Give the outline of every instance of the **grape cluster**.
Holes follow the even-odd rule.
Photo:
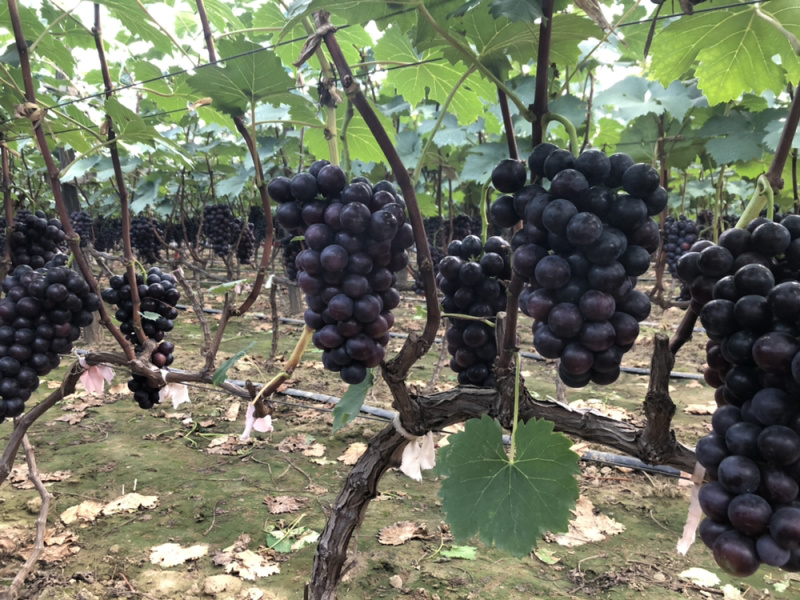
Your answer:
[[[37,211],[33,214],[25,210],[20,210],[15,216],[14,230],[10,237],[10,246],[12,258],[12,266],[28,265],[35,269],[44,267],[59,253],[66,248],[65,235],[61,222],[56,218],[48,219],[42,211]]]
[[[440,262],[445,256],[445,254],[442,250],[435,246],[430,246],[429,249],[431,254],[431,258],[433,263],[434,275],[437,276],[440,271]],[[425,293],[423,281],[420,274],[415,271],[414,274],[414,293],[418,295],[424,295]]]
[[[365,379],[368,368],[377,366],[383,359],[394,317],[391,311],[399,305],[400,295],[394,287],[396,280],[395,273],[405,268],[409,261],[406,249],[413,245],[413,234],[410,224],[406,222],[405,204],[390,181],[382,181],[373,186],[364,177],[356,177],[348,185],[345,174],[340,168],[318,160],[309,170],[290,179],[280,176],[268,184],[269,195],[279,203],[275,218],[285,230],[304,235],[306,248],[296,257],[298,286],[306,293],[307,310],[304,315],[305,323],[315,331],[311,343],[323,350],[322,361],[326,369],[338,372],[345,383],[356,384]]]
[[[97,251],[106,252],[112,251],[121,241],[122,237],[122,230],[121,219],[115,218],[106,218],[101,216],[94,222],[94,244]]]
[[[92,324],[94,312],[101,306],[98,297],[90,291],[89,285],[76,273],[66,267],[58,266],[35,270],[29,265],[19,265],[1,282],[5,297],[0,304],[0,421],[20,415],[24,410],[24,404],[39,384],[39,378],[60,365],[60,354],[70,353],[73,343],[81,336],[81,328]]]
[[[762,563],[793,571],[800,571],[800,503],[797,492],[800,481],[800,368],[800,284],[797,280],[800,269],[800,216],[789,215],[779,223],[762,218],[755,219],[746,228],[725,230],[716,245],[708,241],[699,241],[678,261],[677,274],[690,288],[693,310],[697,312],[709,338],[706,350],[705,380],[714,387],[718,408],[712,419],[713,432],[699,441],[696,451],[698,461],[707,469],[711,482],[702,486],[699,499],[706,518],[700,526],[701,537],[723,569],[739,577],[753,574]]]
[[[223,258],[227,257],[230,251],[230,245],[235,229],[233,212],[228,204],[215,204],[204,206],[204,217],[203,232],[207,239],[214,253]]]
[[[484,246],[476,235],[469,235],[461,241],[455,240],[448,246],[448,255],[440,262],[437,283],[443,294],[442,307],[445,313],[468,315],[477,319],[491,319],[506,308],[506,286],[504,282],[511,276],[511,245],[502,238],[495,236],[489,238]],[[451,356],[450,367],[457,374],[459,385],[469,384],[486,387],[494,386],[492,366],[498,352],[493,327],[480,320],[451,317],[451,325],[446,334],[447,349]]]
[[[176,223],[171,222],[163,224],[164,234],[164,239],[167,244],[178,246],[184,246],[188,244],[192,246],[196,245],[200,222],[199,218],[186,216]]]
[[[85,247],[89,243],[93,241],[93,221],[91,216],[85,211],[77,211],[70,214],[70,221],[74,230],[80,237],[80,246]]]
[[[637,277],[648,270],[651,256],[660,243],[659,227],[651,217],[660,213],[667,204],[667,192],[659,184],[659,173],[647,164],[635,164],[629,156],[621,153],[608,156],[597,150],[587,150],[577,157],[546,142],[536,147],[527,160],[533,175],[550,181],[549,190],[537,184],[525,185],[527,175],[524,163],[512,160],[501,161],[492,173],[493,186],[502,193],[490,206],[490,218],[500,228],[512,227],[522,219],[525,225],[512,236],[513,269],[528,285],[520,295],[519,304],[521,312],[533,318],[534,347],[545,358],[560,358],[559,376],[566,385],[579,388],[589,383],[608,384],[618,379],[622,355],[631,348],[639,333],[639,325],[650,313],[650,299],[635,288]]]
[[[266,237],[266,220],[263,209],[260,205],[252,205],[249,211],[248,222],[253,224],[255,238],[257,243],[262,243]]]
[[[157,267],[152,267],[147,272],[146,277],[138,273],[135,279],[140,300],[141,326],[145,336],[159,343],[150,356],[150,361],[159,368],[169,367],[174,360],[174,344],[164,339],[166,334],[174,328],[174,321],[178,315],[178,311],[175,307],[180,299],[180,292],[175,278]],[[116,306],[115,318],[120,322],[120,330],[135,347],[135,352],[140,353],[143,349],[139,342],[134,328],[133,313],[133,305],[130,283],[126,272],[125,276],[114,275],[109,281],[110,287],[102,291],[102,297],[105,302]],[[153,386],[148,378],[134,374],[128,384],[129,389],[134,393],[134,398],[141,408],[148,409],[159,401],[158,388]]]
[[[680,215],[677,220],[671,215],[666,218],[664,229],[664,234],[663,247],[669,272],[674,278],[676,275],[676,267],[678,259],[684,254],[689,251],[691,247],[698,239],[698,229],[696,223],[684,215]]]
[[[162,227],[153,219],[142,215],[132,218],[130,234],[132,246],[141,260],[149,264],[160,261],[161,239],[164,239],[164,233]]]
[[[300,241],[291,241],[295,236],[288,234],[279,239],[279,243],[281,248],[285,271],[287,276],[290,281],[296,281],[299,271],[296,262],[297,256],[304,250]]]
[[[250,264],[255,254],[255,244],[256,244],[253,224],[237,218],[235,218],[231,233],[231,245],[236,245],[237,250],[236,252],[237,258],[240,264]]]
[[[431,247],[444,248],[450,241],[457,240],[463,240],[467,235],[480,234],[481,230],[481,223],[464,214],[459,214],[453,218],[452,232],[449,219],[442,220],[438,216],[425,219],[424,222],[426,234]]]

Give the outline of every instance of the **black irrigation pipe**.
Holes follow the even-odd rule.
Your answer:
[[[671,371],[670,378],[677,379],[701,380],[705,379],[702,374],[689,373],[685,372]],[[650,376],[650,369],[621,366],[621,371],[629,374]],[[548,360],[537,353],[527,352],[520,352],[520,356],[541,362],[544,362]],[[305,325],[304,320],[279,317],[280,321],[287,324],[301,325]],[[248,313],[254,318],[262,320],[271,320],[269,316],[257,313]],[[406,339],[408,334],[389,332],[390,337],[401,339]],[[203,311],[209,314],[221,314],[222,311],[218,309],[204,308]],[[183,310],[188,310],[192,307],[185,305],[176,305],[176,308]],[[442,338],[438,337],[433,340],[437,343],[442,343]]]

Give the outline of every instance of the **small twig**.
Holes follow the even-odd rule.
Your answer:
[[[38,492],[42,500],[42,504],[36,522],[36,532],[34,544],[30,555],[14,579],[5,596],[5,600],[17,600],[20,588],[44,551],[44,540],[46,532],[47,517],[52,496],[45,487],[39,476],[33,448],[29,441],[27,434],[22,437],[22,441],[29,472],[29,478]]]
[[[217,509],[219,505],[222,501],[222,498],[215,503],[215,504],[212,515],[212,521],[210,525],[207,530],[204,531],[203,536],[206,536],[213,528],[215,524],[217,513]]]
[[[138,593],[137,592],[131,583],[125,575],[124,573],[120,573],[120,575],[128,586],[130,591],[134,593]]]
[[[313,479],[304,471],[295,465],[292,461],[285,457],[283,457],[284,459],[289,465],[300,473],[304,475],[308,480],[308,484],[311,485],[313,484]]]
[[[659,522],[654,516],[652,509],[650,509],[649,514],[649,515],[654,522],[660,527],[666,531],[671,531],[671,530]]]

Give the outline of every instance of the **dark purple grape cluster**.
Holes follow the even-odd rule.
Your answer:
[[[25,210],[20,210],[15,216],[14,230],[10,237],[10,245],[12,257],[12,266],[28,265],[35,269],[44,267],[59,253],[66,249],[65,234],[61,222],[56,218],[48,219],[43,211],[37,211],[33,214]]]
[[[284,266],[287,277],[290,281],[296,281],[299,272],[296,261],[298,256],[304,249],[301,241],[292,241],[295,236],[288,234],[281,238],[278,242],[281,248]]]
[[[5,245],[6,236],[7,222],[4,217],[0,217],[0,251],[4,251]]]
[[[230,241],[231,245],[236,245],[236,251],[237,259],[240,264],[250,264],[255,254],[255,244],[256,244],[253,224],[236,218],[232,228]]]
[[[698,312],[707,335],[705,380],[716,389],[715,398],[719,406],[712,419],[713,432],[699,441],[696,450],[698,460],[707,470],[711,481],[700,489],[700,504],[707,517],[700,526],[700,535],[723,570],[738,576],[750,576],[763,563],[790,571],[800,571],[800,405],[796,402],[800,395],[800,302],[800,216],[789,215],[779,223],[758,217],[744,229],[728,229],[719,238],[718,246],[708,241],[699,241],[678,261],[677,272],[692,292],[692,309]]]
[[[197,244],[197,238],[201,220],[197,217],[190,217],[186,216],[177,222],[169,222],[163,224],[164,234],[164,239],[167,244],[179,247],[188,245],[193,246]]]
[[[1,282],[5,297],[0,304],[0,421],[20,415],[24,410],[24,404],[39,384],[39,378],[60,365],[60,355],[71,352],[73,343],[81,336],[81,328],[92,324],[94,312],[100,308],[100,299],[91,292],[89,286],[77,273],[63,266],[35,270],[27,265],[20,265]]]
[[[150,356],[151,363],[160,368],[168,367],[174,360],[174,344],[164,339],[166,334],[174,328],[174,321],[179,313],[175,307],[180,299],[179,287],[174,277],[157,267],[151,267],[145,276],[136,274],[136,283],[140,300],[141,326],[145,336],[160,343]],[[120,330],[134,346],[137,353],[143,351],[134,329],[133,306],[130,283],[126,272],[125,276],[115,275],[109,281],[110,287],[102,291],[102,298],[105,302],[116,306],[115,318],[120,322]],[[148,409],[158,402],[158,388],[150,386],[150,380],[145,377],[134,375],[128,386],[134,394],[134,398],[141,408]]]
[[[440,262],[446,255],[442,250],[435,246],[430,246],[429,248],[431,255],[435,276],[439,275],[439,266]],[[414,271],[414,293],[418,295],[425,295],[424,285],[420,274],[416,271]]]
[[[121,219],[117,218],[107,218],[99,216],[94,224],[94,245],[97,250],[103,252],[110,252],[121,243],[122,237],[122,228]]]
[[[258,205],[252,205],[249,211],[248,222],[253,224],[255,238],[257,243],[262,243],[266,237],[266,220],[262,206]]]
[[[204,211],[203,233],[215,254],[223,258],[227,257],[230,252],[231,239],[235,231],[234,216],[230,206],[226,204],[205,205]]]
[[[132,246],[141,260],[149,264],[160,261],[161,257],[160,251],[164,237],[163,229],[157,221],[151,218],[141,215],[131,219],[131,229],[130,234]]]
[[[506,283],[511,275],[511,245],[499,236],[490,237],[484,246],[478,236],[470,235],[460,241],[454,240],[448,247],[448,255],[440,262],[437,283],[443,294],[442,305],[444,313],[467,315],[476,319],[450,317],[451,324],[446,335],[447,349],[451,356],[450,368],[458,374],[458,384],[492,387],[495,381],[492,368],[497,352],[494,328],[483,321],[493,319],[498,313],[506,308]]]
[[[635,164],[629,156],[621,153],[608,156],[598,150],[587,150],[577,157],[547,142],[536,147],[528,158],[529,167],[536,178],[549,180],[549,189],[537,184],[526,185],[527,175],[524,162],[504,160],[492,171],[493,186],[502,193],[490,207],[490,218],[499,228],[513,227],[522,219],[523,225],[512,238],[514,272],[528,284],[519,298],[520,311],[533,318],[534,347],[542,356],[552,359],[560,358],[559,376],[566,385],[579,388],[591,382],[604,385],[614,382],[619,376],[621,359],[638,337],[639,325],[650,313],[650,299],[635,287],[637,280],[649,267],[651,253],[657,249],[660,241],[659,227],[651,217],[660,213],[667,205],[667,192],[660,184],[659,173],[648,164]]]
[[[311,342],[323,352],[322,361],[326,369],[338,372],[345,383],[356,384],[363,381],[369,368],[377,366],[383,359],[394,317],[391,311],[399,305],[400,295],[394,287],[396,280],[394,273],[406,268],[409,259],[407,249],[413,245],[413,231],[406,221],[405,204],[391,182],[381,181],[374,186],[363,177],[356,177],[348,185],[344,171],[326,161],[316,161],[308,171],[291,178],[279,177],[269,182],[268,193],[279,205],[275,215],[278,223],[289,232],[303,235],[306,248],[296,258],[298,286],[306,293],[307,309],[304,316],[306,324],[315,331]]]
[[[676,278],[676,268],[677,260],[684,254],[689,251],[691,247],[698,239],[699,231],[695,222],[688,218],[684,215],[680,215],[677,219],[670,215],[666,218],[663,233],[663,250],[666,256],[667,267],[672,276]]]
[[[70,221],[74,230],[80,237],[80,246],[85,247],[94,240],[93,231],[93,219],[86,211],[77,211],[70,214]]]
[[[457,240],[463,240],[466,236],[471,235],[480,234],[481,230],[481,224],[479,220],[472,219],[469,215],[460,214],[453,217],[452,232],[449,219],[440,219],[438,216],[425,219],[424,222],[427,238],[431,247],[445,248],[450,241]]]

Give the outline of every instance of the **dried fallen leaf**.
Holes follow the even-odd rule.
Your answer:
[[[86,412],[70,412],[54,419],[49,423],[61,422],[65,422],[70,425],[74,425],[78,423],[86,417]]]
[[[91,522],[95,520],[103,510],[104,504],[90,500],[86,500],[80,504],[66,509],[60,516],[61,521],[66,525],[70,525],[77,521],[86,521]]]
[[[305,488],[311,493],[316,496],[320,496],[324,494],[328,493],[328,489],[322,486],[312,483]]]
[[[302,451],[303,456],[312,457],[318,458],[323,456],[326,450],[325,446],[319,443],[314,443],[308,448]]]
[[[348,466],[354,465],[364,452],[366,451],[367,447],[365,443],[359,442],[354,442],[348,446],[347,450],[336,459]]]
[[[227,444],[230,440],[231,436],[227,435],[225,436],[220,436],[213,439],[209,444],[208,448],[213,448]]]
[[[141,508],[148,509],[154,508],[158,503],[158,496],[146,496],[135,493],[130,493],[117,498],[109,503],[103,508],[103,515],[108,516],[123,513],[128,513],[135,512]]]
[[[331,464],[335,464],[335,461],[328,460],[328,459],[323,457],[321,458],[312,458],[311,457],[310,462],[323,466],[326,466]]]
[[[244,550],[233,555],[233,559],[225,567],[226,573],[233,574],[238,574],[241,578],[249,580],[255,580],[256,578],[267,577],[271,575],[280,573],[280,568],[278,564],[272,562],[249,550]]]
[[[310,449],[314,441],[313,436],[301,435],[290,435],[280,442],[276,447],[276,449],[284,453],[303,452]]]
[[[59,562],[74,555],[80,551],[80,547],[76,545],[77,539],[77,535],[70,531],[63,531],[57,534],[55,529],[51,529],[46,532],[44,543],[44,550],[39,560],[46,563],[50,563]],[[19,556],[27,560],[31,553],[33,548],[33,538],[32,534],[26,548],[19,551]]]
[[[428,537],[427,531],[424,526],[411,522],[405,521],[396,523],[394,525],[381,529],[378,535],[378,540],[381,544],[395,546],[404,544],[406,541],[417,538],[424,539]]]
[[[293,512],[299,510],[308,503],[308,499],[303,497],[281,496],[274,496],[267,495],[263,501],[268,507],[268,509],[271,514],[279,514]]]
[[[559,534],[554,536],[556,542],[560,545],[568,547],[574,547],[590,542],[598,542],[604,540],[606,536],[619,534],[625,530],[625,526],[611,518],[600,513],[595,514],[593,503],[587,498],[582,495],[578,500],[575,508],[572,512],[576,517],[569,522],[569,531],[565,534]]]
[[[216,422],[212,419],[208,419],[201,421],[198,423],[200,427],[207,428],[213,427],[216,426]]]
[[[717,407],[716,402],[712,402],[705,404],[689,404],[684,408],[684,412],[688,414],[699,415],[712,415],[715,411]]]
[[[28,479],[28,468],[27,464],[22,464],[12,470],[8,478],[14,488],[21,489],[33,489],[35,485]],[[64,481],[70,477],[72,473],[68,470],[58,471],[50,473],[39,472],[39,478],[44,483]]]
[[[685,384],[685,388],[694,389],[699,389],[704,387],[704,385],[703,384],[696,380],[691,380],[693,381],[690,381]]]
[[[228,408],[222,418],[226,421],[232,422],[236,420],[240,411],[241,405],[239,402],[233,402]]]
[[[598,399],[590,399],[588,400],[580,399],[569,403],[570,408],[577,410],[588,410],[617,420],[628,421],[634,420],[634,416],[623,408],[610,405]]]
[[[132,394],[127,385],[127,383],[122,383],[109,387],[109,394],[124,394],[122,395]]]
[[[167,543],[151,548],[150,562],[164,567],[174,567],[190,560],[196,560],[204,556],[208,553],[209,547],[204,544],[200,544],[185,548],[176,543]]]

